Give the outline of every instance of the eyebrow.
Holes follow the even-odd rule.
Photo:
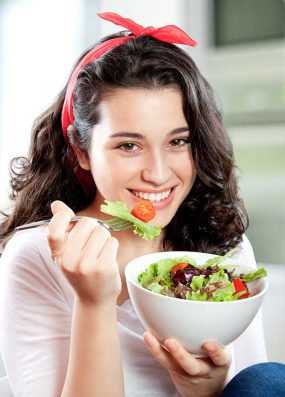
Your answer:
[[[122,137],[126,137],[139,139],[143,139],[145,138],[142,134],[130,132],[121,131],[111,135],[110,138]],[[169,132],[168,135],[172,135],[171,136],[182,132],[189,131],[189,127],[179,127]]]

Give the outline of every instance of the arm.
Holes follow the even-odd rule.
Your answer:
[[[76,378],[73,382],[74,370],[80,376],[89,377],[89,386],[96,379],[96,390],[92,385],[88,391],[88,396],[106,396],[100,387],[113,385],[115,391],[112,396],[124,396],[120,392],[121,379],[116,378],[120,371],[119,366],[119,345],[115,327],[116,315],[112,305],[103,310],[103,306],[98,311],[73,303],[74,293],[58,266],[51,259],[46,239],[46,234],[42,231],[34,229],[16,234],[7,245],[1,258],[0,269],[1,273],[0,282],[1,301],[0,320],[0,348],[5,368],[14,397],[67,397],[79,394],[72,394],[72,387],[80,387],[80,396],[84,396],[80,382],[76,385]],[[86,362],[90,357],[91,350],[99,353],[91,357],[97,361],[91,362],[88,372]],[[98,371],[104,371],[107,375],[99,377],[95,372],[91,373],[95,366]],[[104,357],[110,361],[103,361]],[[95,394],[97,390],[102,394]],[[108,370],[104,369],[106,364]],[[106,383],[109,379],[110,385]]]
[[[116,307],[117,298],[121,290],[121,281],[117,259],[118,241],[112,237],[108,230],[91,218],[81,219],[75,224],[70,224],[70,219],[74,214],[70,208],[60,201],[56,201],[51,205],[53,217],[48,226],[48,233],[47,238],[50,251],[56,263],[75,292],[75,300],[72,325],[72,330],[69,361],[67,375],[61,397],[113,397],[122,397],[124,393],[123,388],[123,375],[121,367],[119,339],[117,334]]]
[[[76,299],[74,308],[69,360],[67,374],[61,397],[97,397],[119,397],[123,396],[123,376],[121,367],[119,339],[117,331],[116,305],[101,305],[97,306],[85,304]]]
[[[0,260],[1,282],[0,290],[1,296],[0,325],[0,347],[4,365],[14,397],[59,397],[61,392],[65,377],[67,364],[70,339],[72,296],[63,284],[64,279],[51,261],[47,257],[42,245],[46,243],[45,237],[41,235],[39,230],[32,230],[18,233],[9,241]]]

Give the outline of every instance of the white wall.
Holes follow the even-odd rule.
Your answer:
[[[34,0],[23,0],[1,3],[1,34],[0,51],[1,67],[0,84],[1,88],[0,117],[0,208],[6,205],[8,188],[8,163],[13,156],[25,154],[28,148],[31,127],[35,117],[49,105],[64,85],[73,64],[81,50],[82,34],[82,2],[78,0],[50,0],[45,2]]]

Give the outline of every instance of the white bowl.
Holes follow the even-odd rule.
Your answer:
[[[189,352],[200,355],[204,354],[201,346],[205,340],[214,340],[225,346],[232,342],[244,332],[256,315],[260,307],[268,287],[267,278],[258,279],[248,284],[249,290],[255,296],[235,301],[218,302],[204,301],[194,301],[170,297],[158,294],[144,288],[137,282],[138,274],[147,269],[150,264],[161,259],[185,256],[189,256],[195,259],[197,265],[202,265],[206,260],[216,255],[186,251],[172,251],[170,252],[158,252],[138,257],[128,263],[125,270],[126,280],[130,298],[134,308],[144,328],[152,331],[162,343],[167,337],[173,337],[180,341]],[[236,265],[236,274],[252,271],[250,267]],[[227,259],[225,263],[235,265],[234,261]]]

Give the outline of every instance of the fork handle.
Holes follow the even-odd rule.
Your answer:
[[[50,220],[51,222],[51,217],[50,219],[43,220],[30,223],[19,226],[15,228],[15,231],[22,230],[31,229],[42,225],[49,224]],[[70,220],[70,222],[76,222],[85,217],[81,216],[73,216]],[[108,230],[110,230],[110,227],[102,221],[97,219],[96,219],[98,223],[99,223],[103,226]]]

